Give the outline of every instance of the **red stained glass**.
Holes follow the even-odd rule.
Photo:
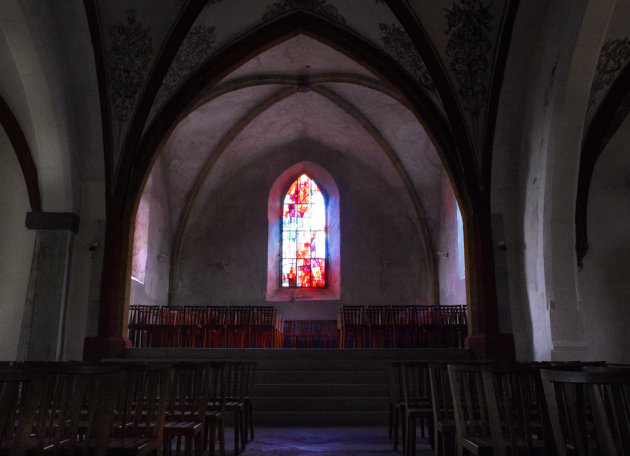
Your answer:
[[[326,239],[325,201],[323,195],[315,182],[304,173],[292,183],[284,198],[282,226],[282,287],[325,287]]]

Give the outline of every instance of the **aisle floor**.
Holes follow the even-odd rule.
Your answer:
[[[239,454],[243,456],[258,456],[263,455],[286,456],[402,456],[402,449],[399,445],[398,451],[393,451],[393,443],[387,436],[387,428],[381,427],[338,427],[334,428],[318,427],[308,428],[294,427],[257,427],[255,439],[247,444],[245,451]],[[431,456],[431,452],[428,440],[422,440],[418,434],[417,456]],[[233,435],[230,428],[226,428],[226,454],[233,455]]]

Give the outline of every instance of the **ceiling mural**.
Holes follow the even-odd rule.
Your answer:
[[[627,8],[628,2],[619,1],[611,17],[599,56],[590,92],[589,103],[586,119],[586,127],[588,127],[613,83],[622,71],[626,65],[630,64],[630,36],[628,25],[630,18],[630,10]],[[584,128],[585,134],[588,128]]]
[[[411,40],[409,36],[400,25],[394,23],[390,24],[380,23],[379,27],[382,33],[381,39],[383,43],[385,50],[396,59],[417,82],[431,93],[437,94],[434,82],[425,64]]]
[[[183,43],[170,69],[154,102],[145,130],[162,106],[175,92],[192,72],[202,64],[215,52],[239,36],[290,11],[300,9],[314,13],[349,29],[393,57],[421,87],[425,88],[428,95],[443,112],[442,105],[431,77],[422,59],[412,43],[410,38],[384,1],[346,0],[338,0],[334,2],[323,0],[283,0],[270,3],[235,0],[228,2],[215,1],[206,4]],[[216,17],[230,17],[229,21],[216,21]],[[200,38],[198,30],[205,30],[206,34]],[[243,11],[243,14],[234,15],[234,10]],[[362,15],[352,14],[361,9]]]
[[[204,24],[200,24],[191,28],[179,49],[161,85],[154,102],[154,106],[161,106],[173,93],[176,88],[181,85],[187,76],[204,61],[208,58],[213,49],[213,44],[216,39],[215,27]]]
[[[183,39],[160,85],[143,128],[145,132],[160,110],[194,72],[220,50],[241,36],[280,16],[295,10],[304,10],[320,16],[352,32],[394,58],[405,72],[410,75],[442,114],[446,117],[446,112],[433,78],[410,36],[384,0],[273,0],[263,1],[241,0],[208,0]],[[409,0],[408,5],[427,33],[448,75],[459,102],[459,108],[467,124],[468,135],[478,156],[477,163],[481,167],[480,155],[484,146],[483,141],[488,121],[487,116],[492,93],[491,89],[499,45],[510,0]],[[103,46],[112,129],[113,167],[117,167],[119,154],[123,147],[127,130],[157,59],[184,8],[191,2],[180,0],[161,0],[158,5],[138,0],[99,0],[98,10]],[[302,71],[306,76],[310,76],[308,63]]]
[[[140,98],[150,73],[164,41],[175,23],[183,6],[182,2],[177,0],[160,0],[156,2],[131,1],[126,0],[102,0],[97,3],[103,49],[105,71],[110,109],[112,132],[112,162],[114,173],[117,167],[127,128],[133,116],[134,110]]]
[[[109,26],[108,34],[111,41],[111,51],[109,61],[107,66],[108,78],[110,82],[110,95],[112,107],[112,119],[120,124],[129,120],[136,99],[142,88],[148,70],[148,66],[154,54],[150,27],[146,27],[136,19],[136,11],[130,8],[127,12],[127,20]]]
[[[622,38],[612,38],[607,40],[602,47],[599,57],[594,78],[591,88],[589,100],[589,107],[587,115],[587,123],[590,123],[591,120],[601,102],[605,97],[607,91],[625,66],[630,60],[630,37],[626,36]]]
[[[296,8],[303,8],[325,17],[335,22],[342,24],[346,23],[345,18],[341,15],[336,7],[328,3],[327,0],[284,0],[275,2],[271,5],[267,6],[267,11],[263,16],[263,22],[269,21]]]
[[[458,86],[458,92],[461,98],[463,106],[474,122],[478,121],[487,98],[490,63],[488,55],[493,46],[489,35],[493,30],[495,19],[489,11],[492,2],[485,6],[479,1],[465,1],[461,5],[455,2],[450,9],[446,10],[447,29],[445,31],[448,37],[445,51],[450,60],[450,67]]]
[[[484,139],[487,123],[495,121],[487,117],[492,94],[492,87],[499,49],[510,4],[510,0],[409,0],[409,5],[430,37],[449,75],[467,124],[471,140],[477,155],[477,165],[481,167],[481,155],[484,145]]]

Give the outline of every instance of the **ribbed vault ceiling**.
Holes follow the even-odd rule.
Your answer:
[[[405,105],[399,93],[356,62],[337,51],[309,37],[298,35],[264,52],[237,69],[202,97],[203,101],[178,124],[160,152],[160,162],[167,171],[167,193],[175,244],[183,231],[200,190],[205,194],[221,186],[226,179],[232,179],[241,167],[269,152],[305,138],[358,160],[371,169],[399,193],[416,220],[419,231],[431,245],[437,230],[440,180],[442,167],[438,154],[419,121]]]

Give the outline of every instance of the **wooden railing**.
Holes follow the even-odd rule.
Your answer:
[[[282,344],[282,318],[273,306],[195,306],[177,307],[143,306],[130,306],[129,317],[128,336],[134,347],[181,347],[204,348],[279,348]]]
[[[285,320],[273,306],[189,306],[179,307],[141,306],[130,306],[128,333],[134,347],[246,348],[423,348],[462,348],[467,332],[467,306],[344,306],[339,309],[337,323],[333,320]]]
[[[433,348],[463,348],[463,343],[467,333],[467,309],[465,305],[451,306],[343,306],[338,313],[338,326],[340,333],[340,347],[347,348],[418,348],[424,347]]]

